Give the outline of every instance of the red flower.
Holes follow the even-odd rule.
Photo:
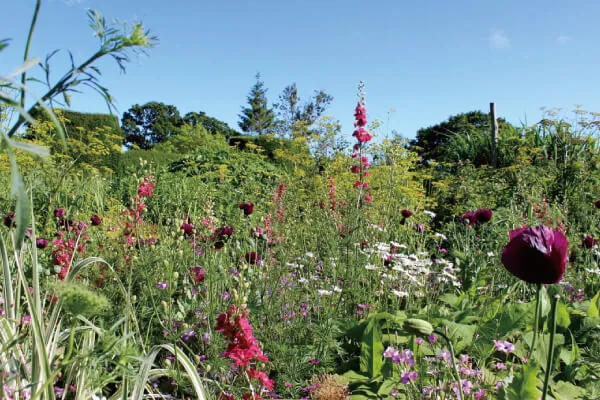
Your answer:
[[[195,284],[198,284],[204,281],[205,277],[205,271],[202,267],[198,266],[194,266],[189,269],[189,274],[190,276],[193,280]]]
[[[460,217],[461,221],[462,221],[469,226],[472,226],[476,221],[475,213],[471,212],[467,212],[462,216]]]
[[[92,215],[91,220],[91,224],[94,226],[99,226],[102,222],[101,218],[97,215]]]
[[[404,210],[401,210],[401,214],[404,218],[408,218],[412,216],[413,214],[410,210],[406,209],[402,209]]]
[[[193,224],[187,223],[183,223],[180,228],[182,230],[183,230],[186,235],[192,235],[195,229],[195,227]]]
[[[359,102],[358,102],[356,107],[354,117],[355,115],[355,126],[358,127],[362,127],[366,125],[367,123],[366,108]]]
[[[9,228],[14,227],[16,227],[16,224],[14,220],[15,218],[15,212],[8,212],[3,218],[3,222],[5,226]]]
[[[36,241],[36,246],[38,249],[42,249],[46,248],[49,244],[49,242],[47,239],[41,238],[37,238]]]
[[[64,208],[56,208],[54,211],[54,216],[57,218],[61,218],[65,216],[66,212]]]
[[[581,247],[588,248],[588,249],[593,247],[597,244],[597,240],[592,237],[588,235],[588,236],[585,237],[581,244]]]
[[[476,221],[476,222],[481,223],[489,222],[492,218],[493,212],[489,209],[479,209],[474,213],[474,217]]]
[[[244,216],[248,216],[252,214],[254,210],[254,204],[250,202],[245,202],[240,204],[239,204],[238,208],[243,210],[244,214]]]
[[[501,260],[508,271],[517,277],[529,283],[548,284],[559,283],[565,271],[568,260],[568,242],[564,234],[544,225],[537,227],[517,229],[509,232],[510,242],[503,248]]]
[[[255,252],[249,252],[245,254],[245,259],[249,264],[253,264],[254,265],[261,261],[259,254]]]

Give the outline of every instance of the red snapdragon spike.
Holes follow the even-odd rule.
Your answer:
[[[510,273],[523,280],[530,283],[545,284],[559,283],[566,269],[568,258],[568,242],[564,234],[543,225],[535,227],[517,229],[509,232],[510,242],[503,248],[501,260],[503,264]]]

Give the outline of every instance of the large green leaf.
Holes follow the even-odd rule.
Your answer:
[[[537,400],[540,398],[541,394],[537,387],[538,380],[537,377],[537,373],[539,368],[537,364],[533,362],[524,365],[522,371],[518,374],[515,375],[513,380],[505,390],[507,400]]]
[[[381,325],[382,321],[393,319],[393,315],[386,313],[379,313],[371,316],[367,319],[361,345],[360,364],[360,371],[372,378],[378,377],[382,374],[384,346],[382,339],[382,332]]]
[[[589,317],[596,318],[600,317],[600,290],[592,299],[589,306],[587,313],[588,318]]]

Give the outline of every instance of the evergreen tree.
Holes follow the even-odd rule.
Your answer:
[[[262,134],[269,133],[273,129],[275,122],[274,111],[268,107],[266,95],[267,89],[264,88],[264,84],[260,79],[260,73],[257,73],[256,78],[256,83],[252,88],[248,97],[249,107],[242,107],[242,114],[239,115],[240,119],[239,126],[243,132],[249,133]]]

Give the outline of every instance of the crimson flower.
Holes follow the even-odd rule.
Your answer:
[[[195,227],[193,224],[187,223],[183,223],[180,228],[182,230],[183,230],[186,235],[192,235],[194,231]]]
[[[92,215],[91,220],[91,224],[94,226],[99,226],[102,222],[101,218],[97,215]]]
[[[261,261],[260,255],[258,253],[254,252],[249,252],[245,254],[245,259],[249,264],[253,264],[254,265]]]
[[[460,217],[461,221],[462,221],[469,226],[472,226],[476,221],[475,213],[471,212],[467,212],[467,213]]]
[[[588,249],[594,247],[597,243],[597,239],[594,239],[591,235],[590,237],[589,235],[585,237],[581,244],[581,247],[588,248]]]
[[[15,212],[8,212],[3,218],[3,222],[5,226],[9,228],[14,227],[16,226],[15,219]]]
[[[501,259],[502,263],[510,273],[527,282],[541,284],[552,284],[560,281],[565,271],[568,260],[568,242],[564,234],[544,225],[535,227],[521,228],[509,232],[510,241],[503,249]]]
[[[481,223],[489,222],[492,218],[493,212],[489,209],[480,209],[474,212],[474,220],[475,218],[476,222]]]
[[[250,202],[246,202],[239,204],[238,208],[244,211],[244,216],[248,216],[252,214],[254,210],[254,204]]]
[[[66,212],[64,208],[56,208],[54,211],[54,216],[57,218],[61,218],[65,216]]]
[[[37,238],[36,241],[36,246],[38,249],[42,249],[46,248],[49,244],[49,242],[47,239],[41,238]]]
[[[404,218],[408,218],[412,216],[413,214],[410,210],[406,209],[402,209],[404,210],[401,210],[401,214]]]
[[[198,284],[204,281],[205,277],[205,271],[202,267],[198,266],[194,266],[189,269],[189,274],[190,276],[193,280],[195,284]]]

